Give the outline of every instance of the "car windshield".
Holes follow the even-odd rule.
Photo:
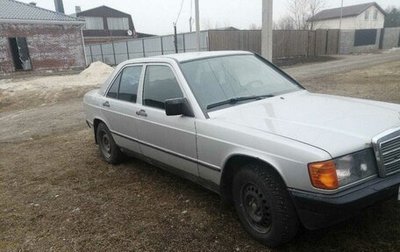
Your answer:
[[[192,91],[203,110],[213,110],[222,108],[243,102],[248,102],[266,98],[286,93],[297,91],[302,89],[300,86],[254,55],[233,55],[231,56],[226,56],[195,60],[182,63],[181,68]]]

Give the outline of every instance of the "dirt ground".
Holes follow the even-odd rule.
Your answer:
[[[387,102],[398,103],[400,104],[400,61],[397,61],[362,69],[354,70],[348,72],[329,75],[323,76],[325,77],[316,78],[302,82],[302,83],[310,92],[324,93],[336,95],[347,96]]]
[[[161,251],[270,251],[250,238],[241,228],[233,208],[222,203],[218,196],[192,183],[135,159],[128,159],[124,164],[117,166],[108,165],[100,159],[92,134],[81,120],[80,97],[87,86],[58,91],[60,100],[55,100],[25,96],[24,102],[20,103],[19,99],[10,99],[6,106],[0,108],[0,251],[7,251]],[[400,207],[397,201],[388,201],[369,208],[350,220],[333,227],[317,231],[302,231],[293,242],[276,251],[400,251]],[[371,67],[330,74],[316,78],[299,78],[310,91],[351,96],[400,103],[400,60]],[[43,114],[47,115],[51,127],[46,126],[46,122],[38,120]],[[30,131],[22,134],[21,130]]]

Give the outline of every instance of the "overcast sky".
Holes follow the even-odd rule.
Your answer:
[[[82,11],[104,5],[114,8],[132,15],[136,30],[139,32],[148,33],[159,35],[170,34],[173,30],[173,25],[178,15],[182,0],[92,0],[88,1],[76,0],[64,0],[64,7],[67,14],[75,13],[75,5],[81,6]],[[216,27],[234,26],[243,29],[249,28],[251,24],[261,25],[261,6],[262,0],[200,0],[201,29],[206,29],[212,27]],[[189,30],[189,18],[191,14],[191,2],[195,0],[184,0],[182,12],[178,22],[178,32],[185,32]],[[274,20],[276,21],[287,13],[287,0],[274,0]],[[54,0],[23,0],[23,2],[37,2],[38,6],[49,9],[54,10]],[[400,1],[396,0],[374,0],[385,9],[394,4],[400,6]],[[326,4],[326,8],[340,7],[341,0],[325,0]],[[372,2],[368,0],[344,0],[345,6],[349,5]],[[194,18],[194,2],[192,12]]]

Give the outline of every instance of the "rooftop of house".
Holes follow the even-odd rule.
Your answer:
[[[323,20],[336,19],[341,17],[350,17],[357,16],[359,15],[372,6],[374,6],[378,8],[383,14],[387,14],[386,13],[376,2],[371,2],[369,3],[361,4],[349,6],[346,6],[342,8],[336,8],[323,10],[315,15],[314,17],[309,20],[312,21],[318,21]]]
[[[0,21],[7,22],[27,22],[63,23],[83,23],[82,19],[75,18],[64,14],[38,7],[32,4],[28,4],[13,0],[0,0]]]

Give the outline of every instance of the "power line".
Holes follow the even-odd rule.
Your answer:
[[[182,0],[181,3],[179,12],[175,22],[176,25],[178,21],[181,14],[183,8],[184,0]]]
[[[189,31],[192,32],[192,26],[193,22],[192,24],[193,18],[193,0],[190,0],[190,11],[189,26]]]
[[[193,0],[190,0],[190,17],[194,16],[193,15]]]

